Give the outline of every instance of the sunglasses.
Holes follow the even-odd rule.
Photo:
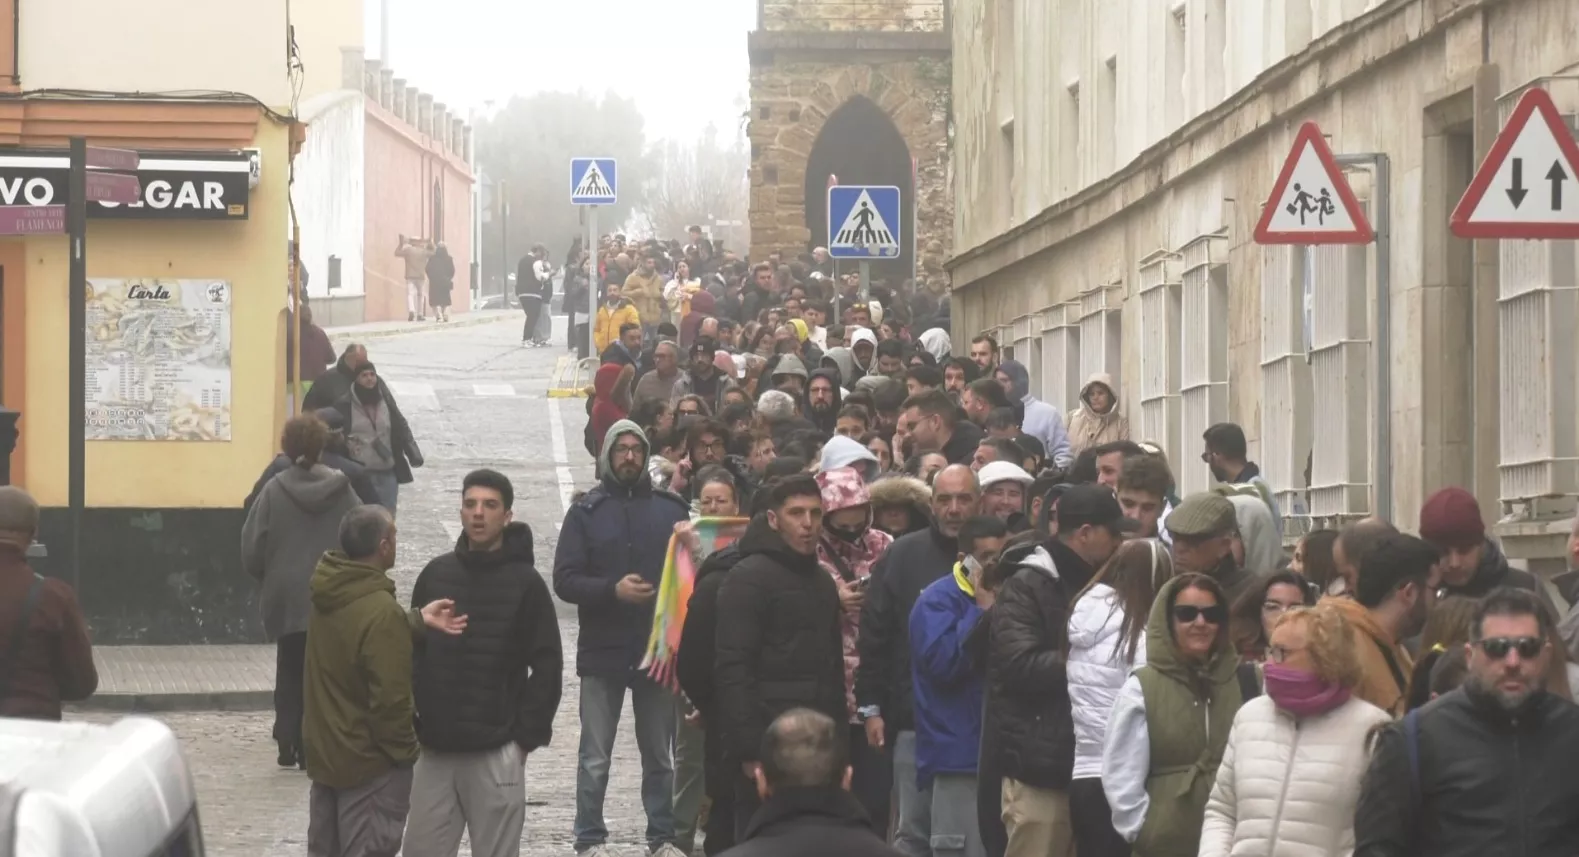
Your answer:
[[[1486,655],[1495,660],[1502,660],[1512,651],[1517,651],[1521,660],[1531,660],[1541,653],[1546,644],[1544,639],[1536,637],[1496,637],[1481,640],[1476,643]]]
[[[1191,624],[1199,617],[1209,624],[1216,625],[1221,625],[1228,619],[1228,609],[1222,605],[1215,605],[1207,607],[1201,607],[1193,605],[1175,605],[1172,610],[1173,619],[1182,624]]]

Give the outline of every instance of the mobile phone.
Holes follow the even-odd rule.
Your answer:
[[[869,574],[868,576],[858,578],[850,585],[855,589],[859,591],[864,591],[868,586],[872,578]]]

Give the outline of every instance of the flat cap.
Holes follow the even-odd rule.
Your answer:
[[[1212,492],[1200,492],[1186,498],[1165,518],[1165,526],[1173,537],[1200,538],[1221,535],[1237,529],[1237,519],[1233,503],[1219,494]]]

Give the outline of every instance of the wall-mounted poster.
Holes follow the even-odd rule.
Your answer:
[[[86,439],[91,440],[229,441],[231,437],[231,284],[222,280],[136,278],[118,279],[90,278],[87,312]]]

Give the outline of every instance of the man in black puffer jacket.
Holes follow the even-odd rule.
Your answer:
[[[725,751],[726,740],[719,715],[715,677],[716,640],[719,592],[725,577],[741,559],[739,542],[724,547],[706,558],[698,572],[683,628],[676,666],[676,676],[683,691],[701,716],[704,735],[704,768],[705,792],[711,800],[703,852],[710,857],[733,846],[735,818],[733,810],[735,774]]]
[[[834,578],[820,567],[815,554],[822,520],[821,491],[813,476],[800,474],[771,483],[765,511],[753,519],[739,543],[741,559],[723,578],[717,606],[715,677],[719,723],[728,743],[728,754],[737,766],[735,797],[737,839],[760,803],[754,777],[763,735],[774,718],[791,708],[806,707],[840,720],[846,718],[841,603]]]
[[[547,585],[535,568],[531,530],[523,523],[512,523],[513,488],[506,477],[490,469],[469,473],[463,482],[462,517],[466,528],[454,552],[434,559],[420,573],[413,590],[414,605],[451,598],[456,613],[467,617],[466,631],[457,637],[429,631],[414,651],[414,690],[418,739],[423,749],[414,773],[405,849],[410,854],[454,854],[464,828],[468,829],[474,855],[500,855],[518,853],[525,808],[524,768],[528,753],[547,745],[561,694],[563,661],[558,623]]]
[[[1138,523],[1124,516],[1114,494],[1104,486],[1074,486],[1064,493],[1057,506],[1058,535],[1046,543],[1004,553],[1005,581],[998,591],[988,630],[988,675],[982,768],[999,778],[1001,814],[1005,822],[1008,853],[1067,857],[1072,851],[1070,789],[1075,743],[1066,671],[1068,616],[1074,599]],[[980,778],[984,798],[990,798],[992,785],[987,776]]]
[[[867,741],[874,747],[893,747],[894,781],[899,799],[895,847],[907,854],[930,854],[930,789],[922,790],[917,786],[909,617],[923,589],[952,571],[958,559],[957,535],[965,520],[977,513],[980,493],[975,474],[965,465],[952,465],[939,472],[934,479],[931,499],[934,522],[926,529],[898,538],[874,567],[866,603],[862,609],[855,688],[858,711],[866,722]]]

